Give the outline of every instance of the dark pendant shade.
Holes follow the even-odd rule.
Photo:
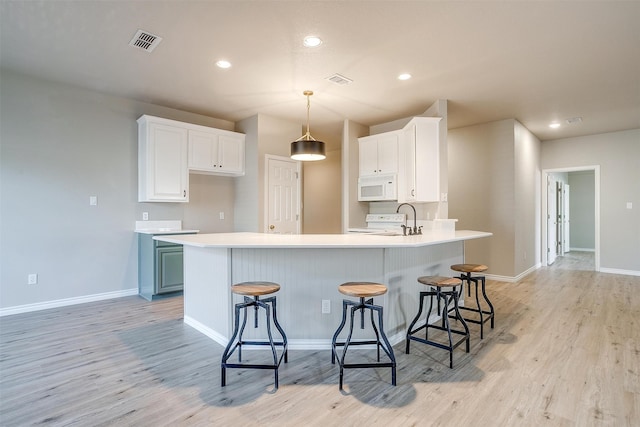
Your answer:
[[[314,161],[326,159],[325,150],[325,146],[324,142],[315,140],[298,140],[291,143],[291,158],[295,160],[304,161]]]
[[[310,133],[309,119],[310,103],[309,97],[313,95],[313,91],[306,90],[302,93],[307,97],[307,127],[306,132],[302,137],[291,143],[291,152],[290,157],[295,160],[302,161],[314,161],[326,159],[325,150],[325,146],[324,142],[315,140]]]

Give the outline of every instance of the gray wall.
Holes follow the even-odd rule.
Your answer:
[[[539,189],[539,141],[516,120],[509,119],[500,121],[450,130],[448,135],[449,173],[449,217],[459,219],[456,228],[493,232],[493,237],[465,243],[465,257],[468,262],[487,264],[490,268],[490,274],[507,278],[515,277],[534,267],[539,260],[537,244],[539,227],[535,220],[539,215],[536,208]]]
[[[350,228],[362,228],[366,226],[365,218],[369,211],[369,204],[365,202],[358,202],[358,196],[359,152],[358,138],[364,136],[368,136],[368,127],[345,119],[343,129],[342,152],[343,172],[342,216],[343,232]]]
[[[600,265],[602,271],[619,271],[640,275],[640,129],[579,137],[544,141],[542,145],[541,158],[541,169],[576,168],[586,166],[600,165],[600,211],[598,212],[600,220]],[[628,202],[632,202],[632,210],[625,207]]]
[[[586,171],[572,172],[568,173],[568,183],[570,186],[570,197],[569,201],[570,215],[570,249],[595,251],[595,175],[593,170]]]
[[[151,220],[183,220],[183,226],[208,232],[233,231],[233,178],[198,175],[190,176],[190,203],[137,203],[137,119],[142,113],[230,130],[235,126],[230,122],[30,78],[2,70],[0,78],[0,308],[12,307],[99,294],[117,293],[137,288],[137,240],[134,232],[135,220],[142,220],[142,212],[149,212]],[[38,273],[38,285],[27,285],[28,273]],[[98,206],[89,206],[89,196],[98,196]],[[220,210],[226,213],[225,220],[218,220]]]

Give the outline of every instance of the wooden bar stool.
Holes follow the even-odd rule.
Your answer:
[[[474,318],[464,318],[468,323],[480,324],[480,336],[483,340],[483,335],[484,323],[490,320],[492,330],[494,327],[494,316],[495,318],[494,308],[486,293],[485,284],[485,276],[481,276],[477,275],[473,276],[470,274],[484,272],[489,268],[485,265],[479,264],[456,264],[449,267],[453,270],[461,273],[459,277],[462,281],[467,283],[468,296],[471,297],[471,285],[474,284],[476,304],[477,308],[463,306],[459,309],[477,313],[479,316],[479,320]],[[480,282],[482,295],[484,300],[489,307],[488,312],[482,308],[478,292],[478,282]],[[463,291],[461,287],[460,294]],[[483,315],[489,315],[486,317]]]
[[[339,286],[339,292],[345,295],[359,298],[359,303],[347,299],[343,300],[342,320],[332,339],[332,364],[334,364],[337,357],[340,368],[339,383],[339,390],[343,389],[344,368],[361,368],[392,367],[392,385],[396,386],[396,362],[393,350],[385,334],[383,324],[383,306],[373,305],[373,297],[385,294],[387,290],[386,286],[382,284],[369,282],[347,282]],[[377,350],[377,362],[361,363],[346,363],[345,358],[349,346],[364,345],[370,345],[375,343]],[[376,337],[376,340],[365,340],[351,341],[354,323],[354,315],[356,311],[361,310],[361,329],[364,329],[364,309],[370,310],[372,327]],[[350,324],[348,336],[345,341],[338,341],[339,335],[345,327],[348,308],[350,306]],[[380,362],[380,349],[381,347],[388,357],[389,362]],[[377,328],[374,319],[374,311],[378,313],[378,326]],[[338,354],[337,347],[344,347],[342,353]]]
[[[221,365],[221,386],[226,386],[226,368],[260,369],[274,369],[275,381],[275,389],[278,390],[278,369],[283,358],[286,364],[288,360],[287,338],[277,319],[275,296],[260,300],[261,296],[275,293],[280,289],[280,285],[270,282],[244,282],[230,286],[233,294],[244,295],[244,302],[235,304],[234,325],[233,333],[223,354]],[[258,328],[258,321],[259,307],[266,311],[266,332],[269,340],[243,340],[242,336],[247,322],[248,312],[248,307],[254,307],[255,317],[254,327]],[[273,363],[265,364],[242,363],[242,345],[270,346]],[[282,341],[273,341],[271,329],[271,311],[273,315],[273,323],[282,337]],[[237,348],[238,352],[238,363],[229,363],[228,360]],[[282,351],[279,357],[276,347],[281,345]],[[240,327],[240,315],[243,311],[243,321]]]
[[[430,291],[424,291],[420,292],[420,300],[418,313],[408,328],[406,339],[406,354],[409,354],[411,340],[434,346],[449,351],[450,364],[450,368],[453,368],[453,350],[463,342],[466,342],[466,352],[468,353],[470,349],[470,336],[469,329],[464,319],[459,312],[458,301],[458,286],[462,286],[462,282],[459,278],[455,278],[436,276],[424,276],[418,278],[418,282],[430,287]],[[429,323],[429,318],[433,305],[433,299],[434,295],[437,299],[439,308],[441,300],[444,304],[441,314],[442,322],[441,326]],[[448,332],[448,344],[443,344],[429,339],[428,333],[430,328]],[[448,313],[449,307],[453,301],[453,305],[452,309],[456,315],[456,319],[462,324],[464,331],[451,329]],[[429,296],[429,309],[426,315],[425,324],[414,329],[414,327],[420,318],[424,307],[424,299]],[[423,329],[425,330],[425,338],[418,337],[413,335]],[[452,334],[462,335],[461,339],[455,342],[453,341]]]

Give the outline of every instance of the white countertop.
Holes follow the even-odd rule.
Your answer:
[[[427,231],[423,235],[405,236],[385,236],[355,233],[347,234],[274,234],[241,232],[235,233],[195,234],[180,236],[158,236],[153,238],[156,240],[196,247],[210,248],[380,248],[403,247],[417,247],[466,240],[481,238],[492,236],[492,233],[467,230],[457,230],[455,231]]]
[[[199,230],[189,229],[182,229],[182,220],[163,220],[161,221],[136,221],[135,226],[135,232],[143,234],[160,235],[183,234],[194,234],[199,232]]]
[[[167,229],[160,228],[160,229],[139,230],[135,230],[136,233],[144,234],[159,235],[164,235],[185,234],[194,234],[199,233],[200,230],[182,229],[181,230]]]

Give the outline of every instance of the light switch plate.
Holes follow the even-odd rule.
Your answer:
[[[96,206],[97,204],[97,196],[90,196],[89,199],[89,204],[92,206]]]
[[[628,209],[632,209],[632,202],[627,202],[626,204],[626,208]]]

